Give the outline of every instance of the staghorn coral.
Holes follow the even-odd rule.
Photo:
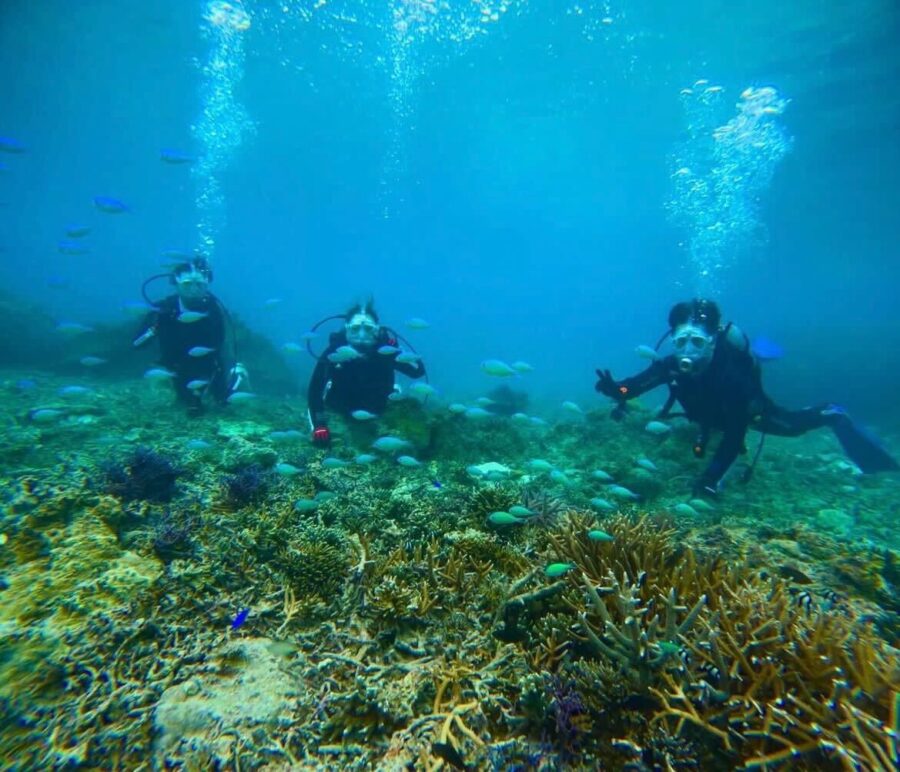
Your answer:
[[[547,490],[525,487],[521,493],[521,503],[536,514],[527,521],[531,524],[539,524],[543,526],[549,526],[555,524],[562,515],[570,508],[561,497]]]

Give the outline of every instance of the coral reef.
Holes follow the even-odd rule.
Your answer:
[[[104,411],[67,410],[55,425],[26,420],[31,406],[52,403],[61,382],[37,375],[32,391],[6,386],[0,412],[11,428],[0,453],[6,465],[0,490],[0,756],[21,768],[346,769],[896,769],[900,683],[897,644],[898,535],[886,520],[897,489],[855,478],[834,460],[829,438],[801,438],[787,452],[774,440],[758,467],[754,485],[730,490],[710,507],[685,511],[683,426],[660,441],[642,432],[650,411],[637,407],[618,424],[595,412],[546,426],[490,416],[475,423],[434,403],[393,405],[385,419],[340,430],[329,454],[349,462],[383,432],[415,432],[421,466],[406,468],[388,457],[344,466],[322,462],[326,454],[308,446],[298,406],[273,400],[185,422],[167,390],[128,381],[99,383]],[[639,504],[591,515],[585,502],[608,495],[597,470],[645,493]],[[489,515],[525,506],[522,527],[493,528]],[[467,467],[492,463],[504,466],[503,481],[484,481]],[[550,459],[566,480],[532,472],[537,457]],[[649,454],[660,471],[634,464]],[[273,470],[280,461],[295,467],[288,476]]]

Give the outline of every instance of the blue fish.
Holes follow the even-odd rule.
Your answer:
[[[95,196],[93,200],[96,208],[103,212],[111,214],[119,214],[131,211],[129,206],[122,201],[118,199],[106,196]]]
[[[250,610],[249,608],[245,608],[240,610],[231,623],[231,630],[236,630],[242,626],[248,617]]]
[[[765,337],[756,337],[751,344],[751,352],[762,362],[774,361],[780,359],[784,356],[784,349],[777,343]]]
[[[26,152],[27,148],[23,143],[11,137],[5,136],[0,136],[0,152],[3,152],[13,154],[21,154]]]
[[[86,225],[73,224],[68,226],[65,231],[67,236],[70,238],[82,238],[88,235],[91,231],[91,227]]]
[[[90,249],[78,242],[69,240],[58,241],[57,249],[61,254],[73,256],[84,255],[89,253]]]
[[[160,152],[160,160],[168,164],[175,165],[181,165],[193,163],[196,159],[191,155],[179,150],[170,148],[163,148]]]
[[[436,489],[441,489],[443,484],[439,481],[435,479],[436,480],[432,480],[432,486]]]

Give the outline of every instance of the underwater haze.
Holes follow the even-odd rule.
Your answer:
[[[112,319],[124,301],[139,300],[140,281],[160,268],[162,250],[204,247],[199,219],[214,221],[215,290],[235,313],[280,343],[370,292],[389,323],[420,315],[434,325],[424,346],[435,382],[454,391],[484,388],[475,364],[488,357],[527,358],[536,368],[529,387],[550,397],[589,398],[594,365],[633,368],[632,348],[657,341],[671,303],[699,292],[716,296],[730,321],[779,342],[788,353],[771,376],[780,397],[793,401],[843,400],[872,420],[896,420],[898,235],[892,170],[899,168],[900,98],[893,87],[900,63],[897,9],[890,3],[691,3],[661,10],[656,3],[524,3],[355,2],[246,4],[251,24],[245,31],[211,23],[204,3],[3,3],[0,54],[7,76],[0,85],[4,133],[28,146],[27,154],[5,157],[0,187],[4,284],[61,318]],[[787,106],[772,119],[784,149],[757,148],[725,158],[737,206],[708,198],[689,203],[675,177],[681,155],[710,156],[691,124],[726,125],[744,88],[773,86]],[[60,255],[56,245],[67,222],[91,224],[89,255]],[[697,210],[670,216],[679,195],[683,209],[700,209],[729,229],[718,244],[690,246],[707,224]],[[163,146],[212,159],[206,169],[159,163]],[[94,210],[93,196],[119,197],[133,210],[119,219]],[[700,78],[724,90],[717,94],[681,95]],[[212,176],[219,201],[203,202]],[[262,309],[273,296],[284,300],[275,312]],[[704,277],[691,251],[710,264]],[[204,111],[220,111],[203,126]],[[763,177],[742,187],[737,178]]]
[[[887,770],[900,768],[900,474],[900,191],[900,5],[894,0],[118,0],[0,1],[0,521],[0,769],[705,769]],[[358,344],[341,316],[370,299],[387,331]],[[670,308],[697,297],[719,304],[722,326],[703,335],[707,303],[670,328]]]

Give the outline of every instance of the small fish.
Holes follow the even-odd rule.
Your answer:
[[[522,505],[515,505],[509,508],[509,513],[517,517],[532,517],[537,513]]]
[[[784,349],[777,343],[770,339],[761,336],[753,339],[751,346],[751,350],[758,360],[762,362],[769,362],[781,359],[784,355]]]
[[[720,93],[724,91],[724,87],[719,85],[714,85],[706,88],[704,93],[711,94]]]
[[[676,514],[687,517],[694,517],[698,516],[697,510],[688,503],[681,502],[673,507],[673,512]]]
[[[512,421],[518,424],[526,424],[530,422],[530,418],[527,414],[520,412],[515,412],[511,417]]]
[[[574,563],[551,563],[544,570],[545,575],[550,578],[557,578],[561,577],[570,571],[574,567]]]
[[[334,457],[328,457],[322,460],[322,466],[327,469],[341,469],[349,466],[350,462]]]
[[[283,303],[283,298],[276,297],[265,300],[263,306],[267,309],[272,309],[278,306]]]
[[[407,396],[400,391],[395,390],[388,395],[388,400],[392,402],[398,402],[406,400]]]
[[[413,317],[406,320],[405,321],[406,326],[414,330],[421,330],[429,328],[431,326],[430,323],[421,318],[417,317]]]
[[[208,313],[188,310],[184,310],[176,318],[177,321],[183,323],[194,323],[208,317]]]
[[[361,465],[365,465],[373,463],[377,459],[376,455],[363,453],[358,455],[354,458],[354,462]]]
[[[449,411],[454,414],[460,414],[465,413],[467,409],[465,405],[457,402],[458,403],[451,403],[448,407]]]
[[[441,490],[443,487],[442,483],[438,480],[435,479],[431,481],[432,486],[434,489]]]
[[[299,337],[301,341],[305,342],[309,342],[317,338],[318,334],[313,331],[304,331]]]
[[[592,529],[587,532],[587,536],[591,541],[600,542],[610,542],[614,541],[614,537],[605,531],[598,529]]]
[[[74,256],[86,255],[90,253],[90,249],[79,242],[68,240],[58,241],[57,248],[60,253],[65,255]]]
[[[27,147],[20,141],[11,137],[5,136],[0,136],[0,152],[11,154],[21,154],[27,152]]]
[[[23,391],[29,391],[34,390],[37,386],[37,382],[31,379],[21,379],[15,382],[15,386],[18,390]]]
[[[599,469],[592,471],[591,475],[594,479],[599,480],[603,482],[612,482],[614,478],[608,473],[605,470]]]
[[[411,468],[420,467],[422,463],[415,458],[411,456],[407,455],[401,455],[397,457],[397,461],[400,465]]]
[[[301,469],[289,463],[282,462],[275,465],[275,469],[278,474],[285,477],[292,477],[301,473]]]
[[[644,344],[636,346],[635,352],[639,357],[653,361],[657,361],[660,357],[659,353],[652,347]]]
[[[362,409],[358,409],[351,412],[351,416],[355,419],[359,421],[368,421],[377,418],[377,415],[366,410]]]
[[[294,506],[295,511],[302,512],[310,512],[318,508],[320,502],[314,499],[310,499],[299,499]]]
[[[529,419],[529,424],[535,426],[546,426],[547,422],[543,419],[539,417],[535,416],[531,416]]]
[[[327,356],[328,360],[333,363],[341,363],[353,360],[358,358],[362,355],[352,346],[348,345],[343,345],[338,348],[332,353]]]
[[[171,248],[162,251],[162,256],[168,260],[172,261],[174,264],[191,260],[194,256],[192,252],[180,249]]]
[[[108,361],[104,358],[89,355],[82,357],[79,361],[81,365],[88,367],[94,367],[105,364]]]
[[[607,491],[613,496],[617,498],[631,500],[637,500],[640,496],[622,485],[611,485],[607,487]]]
[[[91,332],[93,332],[93,328],[76,322],[61,322],[56,326],[56,330],[61,333],[68,336],[73,336]]]
[[[490,524],[495,526],[504,527],[523,524],[524,521],[520,518],[506,511],[496,511],[491,513],[487,519]]]
[[[391,356],[396,355],[401,353],[401,349],[395,346],[391,345],[382,345],[377,349],[377,353],[384,356]]]
[[[658,471],[658,467],[648,458],[644,457],[639,457],[635,462],[636,465],[648,471],[654,472]]]
[[[322,503],[326,502],[336,497],[338,495],[331,491],[320,491],[316,493],[314,498],[317,502]]]
[[[212,353],[216,350],[210,347],[204,346],[194,346],[188,350],[188,355],[195,358],[203,357]]]
[[[563,409],[568,411],[579,415],[583,415],[583,411],[577,403],[570,401],[564,401],[562,404]]]
[[[544,459],[537,458],[529,460],[526,465],[531,471],[545,472],[543,471],[550,472],[555,468],[553,464]]]
[[[44,424],[52,423],[60,419],[66,415],[65,411],[49,408],[31,410],[29,414],[29,419],[35,423]]]
[[[697,498],[699,499],[692,499],[688,502],[690,506],[699,512],[711,512],[715,511],[715,507],[706,500]]]
[[[94,393],[94,391],[87,387],[79,385],[67,385],[59,389],[57,393],[61,396],[67,397],[74,396],[86,396]]]
[[[130,208],[127,204],[120,200],[112,197],[104,196],[96,196],[93,200],[96,208],[104,213],[113,214],[120,214],[129,212]]]
[[[562,471],[557,469],[553,469],[549,474],[550,481],[564,485],[571,485],[572,483],[571,479]]]
[[[70,238],[82,238],[90,234],[91,230],[91,227],[86,225],[73,224],[66,227],[65,232],[66,236]]]
[[[466,409],[463,414],[468,419],[481,419],[493,416],[493,414],[481,407],[471,407]]]
[[[494,405],[496,401],[486,396],[483,396],[476,399],[475,401],[477,405],[486,408],[491,405]]]
[[[192,451],[201,451],[209,449],[213,446],[210,443],[204,440],[200,439],[193,439],[188,441],[185,445],[185,449]]]
[[[130,317],[141,317],[154,310],[154,308],[145,302],[135,301],[129,301],[122,304],[120,309]]]
[[[517,371],[509,365],[501,360],[495,359],[489,359],[482,362],[480,367],[483,372],[488,375],[494,377],[509,377],[517,375]]]
[[[186,384],[187,388],[191,391],[199,391],[205,389],[209,385],[210,381],[205,379],[195,379],[190,381]]]
[[[616,510],[616,506],[606,499],[599,497],[590,499],[590,504],[595,508],[602,511],[610,512]]]
[[[658,436],[662,436],[671,432],[671,426],[661,421],[654,420],[647,423],[644,428],[649,433]]]
[[[168,380],[175,377],[175,373],[164,368],[159,367],[155,368],[151,368],[144,373],[144,378],[153,381],[161,381]]]
[[[282,350],[288,353],[301,353],[303,350],[303,346],[296,342],[292,342],[288,341],[290,342],[286,342],[281,346]]]
[[[434,387],[427,383],[414,383],[409,388],[409,392],[419,397],[426,398],[432,396],[438,392]]]
[[[814,603],[812,595],[807,591],[801,591],[796,595],[795,600],[796,604],[807,614],[811,614],[814,608]]]
[[[240,391],[235,391],[230,394],[226,401],[228,404],[240,404],[252,401],[256,399],[256,395],[255,393]]]
[[[378,438],[372,445],[372,447],[377,450],[384,452],[394,452],[409,447],[410,443],[409,442],[398,437],[388,435]]]
[[[179,150],[170,148],[164,148],[160,150],[160,160],[170,165],[185,165],[193,163],[196,160],[194,156]]]
[[[273,442],[286,442],[297,441],[303,438],[303,434],[300,431],[293,429],[282,431],[271,431],[268,436]]]
[[[526,373],[534,371],[534,367],[528,363],[520,360],[518,360],[509,365],[513,370],[519,373]]]
[[[410,352],[401,352],[396,358],[396,362],[403,364],[414,364],[420,361],[422,357],[417,354]]]
[[[231,630],[236,630],[244,624],[248,617],[250,612],[250,608],[245,608],[240,610],[234,618],[231,623]]]

